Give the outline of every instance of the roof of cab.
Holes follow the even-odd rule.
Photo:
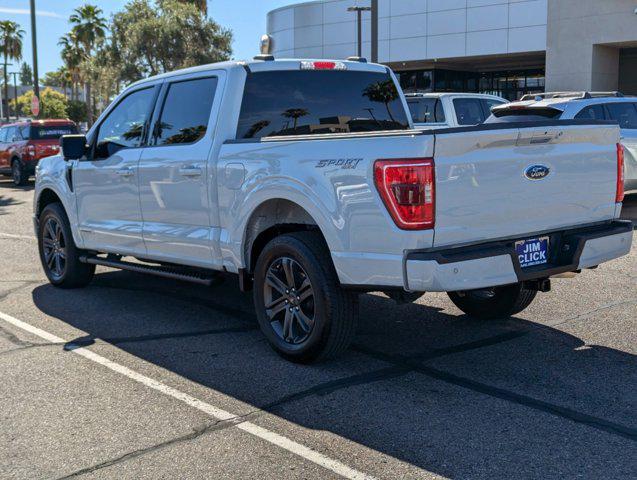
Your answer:
[[[272,71],[281,70],[299,70],[302,62],[337,62],[346,65],[346,70],[353,71],[387,72],[388,68],[384,65],[369,63],[353,60],[315,59],[280,59],[266,60],[254,59],[247,61],[228,61],[202,65],[173,71],[149,77],[133,83],[128,88],[136,86],[178,76],[217,70],[228,70],[242,68],[252,72]]]

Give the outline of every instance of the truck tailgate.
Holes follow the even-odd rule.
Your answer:
[[[545,231],[609,220],[615,217],[615,200],[617,176],[617,161],[616,144],[619,140],[619,128],[612,125],[566,125],[522,128],[491,128],[487,127],[435,133],[436,201],[435,247],[476,243],[489,240],[531,235]],[[535,176],[529,169],[538,165]]]

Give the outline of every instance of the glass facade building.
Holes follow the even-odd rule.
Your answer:
[[[539,93],[544,91],[545,85],[544,69],[533,69],[489,72],[473,72],[442,69],[427,69],[395,72],[405,93],[424,92],[460,92],[483,93],[497,95],[509,100],[517,100],[523,95],[529,93]]]

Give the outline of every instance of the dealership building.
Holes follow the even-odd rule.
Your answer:
[[[491,93],[515,100],[525,93],[568,90],[621,91],[626,94],[637,94],[637,0],[378,0],[378,61],[389,66],[396,72],[405,91],[457,91]],[[356,55],[358,46],[356,13],[347,8],[369,6],[369,0],[320,0],[293,4],[271,11],[268,15],[267,30],[272,39],[274,55],[280,58],[345,58]],[[371,47],[370,12],[365,11],[362,24],[362,55],[370,59]]]

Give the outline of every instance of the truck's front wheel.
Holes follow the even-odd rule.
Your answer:
[[[299,232],[279,236],[268,243],[258,258],[255,269],[254,302],[259,323],[262,331],[275,351],[288,360],[304,363],[330,358],[346,350],[355,332],[355,322],[357,314],[357,296],[340,288],[337,277],[328,251],[320,236],[313,232]]]
[[[481,319],[491,319],[508,317],[516,314],[527,308],[532,303],[538,291],[525,288],[523,283],[521,282],[516,284],[484,289],[455,292],[449,292],[448,294],[453,303],[467,315]]]
[[[46,275],[52,285],[63,288],[77,288],[85,286],[92,280],[95,270],[95,265],[80,263],[80,252],[73,240],[68,218],[62,206],[58,203],[54,203],[45,207],[39,219],[38,243],[41,262]]]

